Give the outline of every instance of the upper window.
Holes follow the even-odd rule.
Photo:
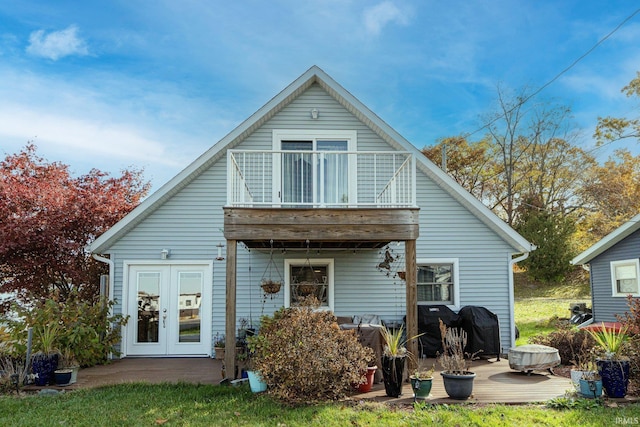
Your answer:
[[[334,263],[333,259],[285,259],[285,307],[297,306],[304,297],[314,296],[320,301],[320,308],[333,310],[333,267]]]
[[[337,206],[346,204],[355,199],[354,189],[350,179],[351,171],[355,170],[353,163],[356,157],[348,155],[348,151],[354,151],[356,142],[356,132],[350,131],[311,131],[289,130],[275,130],[273,134],[274,149],[282,154],[275,159],[276,170],[273,177],[280,180],[279,185],[274,185],[274,198],[286,206],[303,206],[307,205],[318,206]]]
[[[619,296],[636,295],[640,294],[639,284],[640,270],[640,263],[638,259],[630,259],[632,260],[611,261],[611,275],[613,296]]]
[[[428,260],[424,261],[418,261],[417,286],[417,298],[419,304],[428,305],[456,305],[458,288],[457,278],[458,274],[458,265],[457,260]]]

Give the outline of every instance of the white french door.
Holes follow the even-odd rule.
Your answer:
[[[134,356],[184,356],[209,355],[211,347],[211,264],[129,264],[127,268],[128,301],[127,306],[130,317],[127,327],[126,340],[126,354]]]

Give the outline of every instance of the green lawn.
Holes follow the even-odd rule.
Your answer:
[[[571,303],[578,302],[586,302],[590,307],[590,300],[574,298],[570,299],[530,298],[515,300],[515,321],[520,333],[520,338],[516,341],[516,345],[520,345],[527,344],[529,337],[541,333],[545,334],[554,330],[556,323],[559,318],[569,318],[570,314],[569,307]]]
[[[326,404],[295,408],[283,407],[264,395],[253,395],[244,387],[236,388],[221,386],[127,384],[92,390],[75,391],[56,396],[0,396],[0,425],[5,426],[212,426],[220,425],[229,426],[370,426],[439,425],[494,426],[531,425],[560,426],[576,425],[585,426],[615,425],[616,420],[640,418],[640,408],[637,404],[612,408],[595,405],[590,401],[583,400],[573,403],[577,407],[569,409],[551,409],[540,405],[518,406],[492,405],[480,406],[460,404],[435,406],[424,404],[413,407],[390,407],[384,404],[358,401]]]

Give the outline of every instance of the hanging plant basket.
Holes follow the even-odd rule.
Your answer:
[[[317,284],[312,282],[304,281],[297,284],[297,290],[299,295],[305,297],[311,295],[315,293],[317,288]]]
[[[264,293],[269,295],[276,294],[280,291],[282,283],[280,281],[276,281],[269,279],[264,279],[261,283],[261,287]]]

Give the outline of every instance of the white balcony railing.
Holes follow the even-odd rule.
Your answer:
[[[415,163],[411,154],[404,152],[356,152],[334,151],[262,151],[228,150],[228,190],[227,205],[233,207],[298,207],[302,208],[321,207],[415,207]]]

